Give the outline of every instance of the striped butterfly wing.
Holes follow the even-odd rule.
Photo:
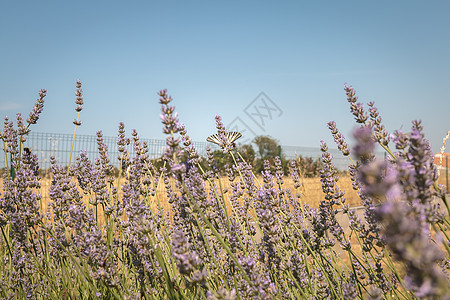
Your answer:
[[[207,139],[208,142],[210,142],[214,143],[218,145],[220,145],[219,135],[218,134],[214,134],[210,136]]]
[[[228,132],[227,135],[227,137],[230,143],[232,143],[241,137],[242,137],[242,134],[239,132]]]
[[[243,135],[239,132],[228,132],[227,134],[227,138],[230,144],[232,143],[241,137]],[[213,134],[207,138],[207,141],[210,142],[214,143],[220,146],[221,142],[219,139],[219,135],[217,134]]]

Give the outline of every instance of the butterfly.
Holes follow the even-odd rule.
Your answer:
[[[225,135],[227,135],[227,137],[229,144],[231,144],[242,136],[243,135],[239,132],[229,132]],[[209,142],[211,142],[216,144],[222,147],[223,142],[219,139],[219,134],[214,134],[205,139]]]

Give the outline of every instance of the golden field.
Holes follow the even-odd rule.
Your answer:
[[[289,177],[285,177],[283,188],[290,188],[294,195],[299,192],[302,194],[301,200],[303,204],[307,204],[313,207],[317,208],[324,197],[319,177],[309,178],[300,178],[301,187],[295,192],[293,180]],[[341,190],[345,191],[346,203],[353,207],[361,206],[361,201],[356,192],[352,187],[351,180],[348,175],[341,175],[337,185]],[[47,210],[49,202],[49,188],[52,180],[48,177],[41,179],[41,187],[40,192],[42,196],[42,209],[44,212]],[[166,191],[162,179],[158,186],[157,194],[161,205],[167,211],[171,211],[170,206],[166,199]],[[337,244],[334,249],[339,255],[342,264],[351,265],[347,254],[344,250],[343,252]],[[363,252],[355,234],[351,238],[352,248],[355,253],[361,254]],[[345,232],[349,234],[348,222],[348,218],[342,215],[338,219],[339,223],[343,226]],[[100,224],[104,225],[103,211],[99,206],[97,214],[98,220]],[[230,184],[227,177],[222,177],[221,182],[223,189],[229,188]],[[441,176],[437,181],[438,184],[446,184],[446,176],[445,172],[441,172]],[[157,198],[155,196],[150,199],[152,206],[156,211],[157,205]],[[84,195],[84,202],[88,203],[90,195]],[[3,183],[0,178],[0,193],[3,193]],[[228,212],[231,216],[231,208],[227,199]],[[170,179],[171,185],[174,186],[174,180]],[[259,183],[263,182],[262,178],[258,178]],[[123,184],[125,180],[123,178],[119,184]],[[217,179],[215,184],[219,185]],[[121,190],[118,194],[122,195]],[[404,273],[403,270],[399,272]],[[206,188],[208,189],[208,184]]]
[[[319,177],[309,178],[300,178],[301,186],[297,191],[295,191],[293,182],[291,178],[285,176],[283,188],[290,188],[294,194],[300,192],[302,195],[302,201],[304,204],[308,204],[312,207],[319,207],[320,201],[324,200],[324,195],[322,191],[320,179]],[[352,187],[351,181],[349,176],[345,175],[340,177],[337,186],[345,192],[346,203],[352,207],[361,206],[361,201],[356,192]],[[41,187],[40,192],[42,196],[42,207],[44,211],[47,210],[49,198],[48,193],[52,179],[47,177],[42,179],[41,180]],[[170,208],[166,200],[166,196],[164,184],[161,180],[158,186],[158,190],[159,200],[164,208]],[[230,184],[226,177],[221,177],[221,183],[224,189],[229,188]],[[446,174],[441,171],[441,175],[437,182],[439,184],[446,184]],[[0,178],[0,193],[3,193],[3,182]],[[87,203],[89,195],[85,195],[84,197]],[[263,182],[261,178],[257,179],[261,183]],[[153,198],[154,202],[156,205],[156,197]],[[123,178],[119,184],[124,182]],[[216,182],[218,184],[217,179]]]
[[[308,204],[313,207],[317,207],[324,198],[319,177],[309,178],[300,178],[301,186],[298,191],[294,191],[294,184],[291,178],[287,177],[284,180],[283,188],[290,188],[294,194],[298,192],[302,193],[302,202]],[[361,204],[356,192],[352,187],[350,178],[347,176],[341,176],[337,184],[340,189],[345,191],[346,202],[351,206],[360,206]],[[44,212],[48,206],[49,196],[49,189],[52,179],[47,177],[42,179],[41,180],[41,187],[40,192],[42,196],[42,207]],[[164,184],[161,180],[158,186],[158,191],[159,199],[162,205],[167,208],[169,207],[165,197],[166,196]],[[224,189],[229,188],[230,184],[226,176],[221,178],[221,183]],[[1,179],[0,182],[0,188],[3,192],[3,184]],[[85,200],[87,201],[90,195],[85,195]],[[261,178],[257,179],[261,183],[263,182]],[[122,179],[120,183],[121,184],[125,181]],[[156,196],[154,200],[156,204]],[[217,179],[216,182],[218,184]]]

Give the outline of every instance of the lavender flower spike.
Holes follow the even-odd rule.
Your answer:
[[[28,118],[27,119],[27,123],[30,124],[36,124],[39,118],[39,116],[43,110],[44,104],[44,99],[46,96],[47,91],[45,89],[41,89],[39,93],[39,98],[37,99],[32,111],[30,113]]]
[[[178,268],[181,274],[185,274],[188,275],[196,269],[201,265],[201,260],[195,251],[191,251],[191,245],[188,240],[185,234],[182,230],[177,230],[173,233],[172,240],[172,245],[173,249],[172,254],[176,260]]]
[[[362,192],[367,196],[376,198],[388,195],[392,198],[399,198],[400,188],[398,184],[398,178],[397,171],[385,161],[371,160],[374,156],[373,152],[374,150],[375,142],[373,138],[371,127],[364,126],[359,128],[354,132],[354,136],[357,143],[354,147],[353,151],[357,157],[362,161],[362,165],[359,167],[357,176],[360,183]]]
[[[76,95],[76,99],[75,103],[77,104],[76,111],[79,112],[82,110],[83,100],[83,93],[81,87],[81,82],[78,78],[76,86],[77,88],[75,95]]]
[[[336,125],[337,124],[333,121],[330,121],[327,125],[331,132],[337,145],[339,150],[341,151],[344,156],[348,156],[350,153],[349,147],[344,138],[337,128]]]
[[[167,94],[167,90],[161,90],[158,94],[160,97],[161,110],[162,114],[160,116],[161,120],[164,125],[163,129],[163,133],[169,135],[166,139],[166,148],[164,152],[164,158],[169,161],[169,165],[172,166],[178,163],[179,158],[183,155],[183,151],[180,145],[181,138],[173,136],[177,133],[183,128],[179,122],[178,115],[175,111],[175,107],[167,105],[172,101],[172,98]]]
[[[75,104],[76,102],[77,106],[75,109],[78,114],[77,118],[73,120],[73,124],[77,126],[80,126],[82,123],[80,119],[79,121],[79,115],[82,109],[83,101],[83,93],[81,87],[81,81],[79,80],[78,79],[76,85],[77,89],[75,95],[76,95],[76,99]]]
[[[375,146],[375,142],[372,137],[372,131],[370,127],[364,126],[359,128],[355,131],[353,135],[355,140],[356,140],[356,144],[353,149],[353,152],[357,158],[361,159],[363,162],[372,159]]]
[[[354,88],[351,86],[347,86],[347,84],[346,83],[344,88],[346,92],[347,96],[347,100],[350,104],[350,108],[351,112],[355,117],[356,122],[358,123],[365,124],[369,117],[364,109],[363,103],[357,102],[358,98],[355,94],[356,94]]]
[[[396,258],[404,263],[406,267],[406,277],[404,278],[407,288],[414,292],[417,297],[429,299],[449,299],[448,295],[449,285],[448,279],[438,264],[444,257],[438,246],[429,240],[427,231],[423,229],[419,215],[415,214],[413,209],[403,202],[388,201],[379,208],[376,213],[379,219],[384,225],[384,238],[387,244]]]

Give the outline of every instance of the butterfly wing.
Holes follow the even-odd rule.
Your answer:
[[[220,140],[217,138],[219,137],[218,134],[214,134],[210,136],[207,139],[208,142],[211,142],[216,144],[220,146]]]
[[[227,135],[228,142],[231,144],[232,143],[242,136],[243,135],[239,132],[228,132]],[[219,135],[217,134],[213,134],[207,138],[207,141],[210,142],[214,143],[220,146],[221,145],[221,141],[219,139]]]
[[[227,136],[230,143],[232,143],[241,137],[242,137],[242,134],[239,132],[228,132]]]

